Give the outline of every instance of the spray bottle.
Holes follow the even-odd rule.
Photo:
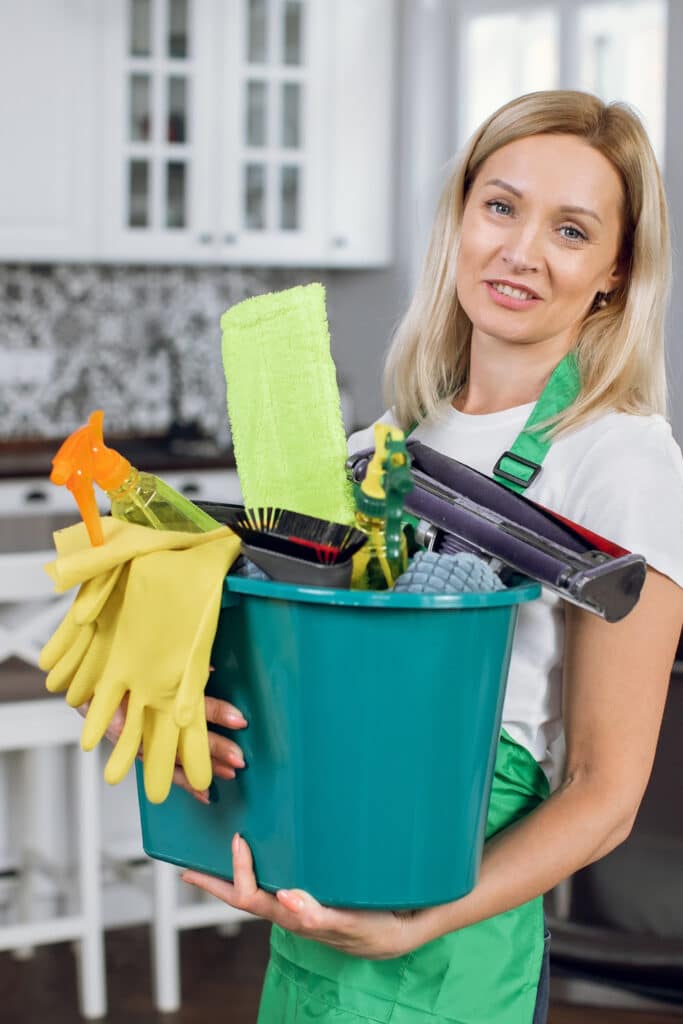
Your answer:
[[[351,588],[356,589],[379,590],[391,589],[397,577],[407,568],[407,543],[401,524],[405,496],[413,487],[410,469],[410,460],[403,432],[398,428],[379,423],[375,427],[375,453],[369,463],[364,480],[355,488],[356,510],[355,527],[368,535],[368,543],[354,556]]]
[[[74,496],[93,545],[103,545],[103,536],[93,486],[94,482],[107,493],[111,501],[111,512],[116,518],[157,529],[193,532],[204,532],[218,528],[220,524],[156,476],[136,469],[118,452],[106,446],[103,439],[103,410],[92,412],[87,424],[74,432],[64,441],[52,462],[53,466],[50,478],[53,483],[67,486]]]

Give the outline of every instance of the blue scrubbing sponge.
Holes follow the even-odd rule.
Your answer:
[[[426,551],[419,551],[412,559],[406,571],[397,578],[393,588],[395,592],[418,593],[489,592],[504,589],[502,581],[484,560],[468,552],[460,552],[452,555]]]

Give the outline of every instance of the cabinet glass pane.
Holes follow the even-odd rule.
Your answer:
[[[281,194],[281,208],[280,227],[284,230],[297,230],[299,226],[299,200],[300,168],[296,166],[282,166],[280,180]]]
[[[168,56],[175,58],[184,58],[188,56],[189,49],[188,44],[188,5],[187,0],[169,0],[168,9]]]
[[[284,47],[283,62],[287,65],[302,65],[303,33],[303,5],[301,0],[285,0],[284,7],[284,30],[283,35]]]
[[[150,79],[148,75],[133,74],[130,78],[130,141],[148,141],[151,136],[151,101]]]
[[[266,167],[262,164],[248,164],[245,169],[245,196],[244,207],[246,228],[253,230],[260,230],[265,229],[266,223]]]
[[[130,9],[130,39],[129,43],[130,55],[135,56],[149,56],[151,52],[151,0],[131,0]]]
[[[187,78],[178,76],[171,76],[168,80],[168,142],[173,143],[187,143]]]
[[[282,134],[281,138],[282,146],[288,148],[298,148],[301,144],[301,86],[297,83],[284,83],[282,87]]]
[[[129,208],[128,225],[133,228],[149,226],[149,165],[147,161],[131,160],[129,164],[129,187],[128,191],[129,199]]]
[[[184,162],[169,162],[167,166],[166,187],[166,228],[184,228],[186,224],[186,199],[187,167]]]
[[[606,1],[579,6],[577,50],[579,57],[579,88],[597,94],[605,101],[622,100],[632,104],[642,117],[659,160],[663,162],[666,96],[666,47],[667,21],[666,0],[638,0],[627,4]]]
[[[489,13],[474,16],[468,20],[464,37],[464,66],[463,70],[464,96],[459,135],[461,144],[484,119],[502,104],[519,95],[538,90],[553,89],[559,87],[559,26],[557,10],[539,7],[523,10]]]
[[[267,61],[267,23],[268,19],[267,0],[249,0],[248,9],[248,43],[247,47],[248,59],[249,63],[262,63]]]
[[[265,82],[249,81],[247,85],[247,145],[252,146],[266,146],[267,104],[267,87]]]

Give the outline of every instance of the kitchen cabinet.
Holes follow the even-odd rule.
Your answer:
[[[23,222],[10,195],[3,194],[0,221],[17,220],[14,234],[0,239],[0,258],[69,258],[128,263],[147,262],[225,265],[378,266],[391,261],[395,0],[136,0],[60,0],[29,0],[12,8],[11,20],[22,30],[15,59],[2,72],[6,93],[15,91],[14,78],[22,84],[21,113],[8,106],[12,137],[18,139],[13,191],[21,196]],[[40,238],[46,238],[51,204],[57,208],[60,231],[41,253]],[[19,67],[33,48],[29,69]],[[28,244],[32,216],[35,238]],[[13,52],[5,36],[6,57]]]
[[[0,123],[2,131],[2,157],[0,161],[0,259],[37,261],[91,258],[95,245],[95,189],[92,144],[96,115],[93,84],[95,73],[95,5],[92,0],[22,0],[21,4],[3,0],[0,39]]]

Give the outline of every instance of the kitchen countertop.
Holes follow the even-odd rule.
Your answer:
[[[220,449],[209,439],[198,439],[172,438],[160,436],[144,438],[107,438],[107,445],[122,453],[137,469],[154,472],[211,469],[236,469],[233,449]],[[15,479],[25,477],[49,477],[52,460],[60,445],[58,440],[0,441],[0,479]]]

